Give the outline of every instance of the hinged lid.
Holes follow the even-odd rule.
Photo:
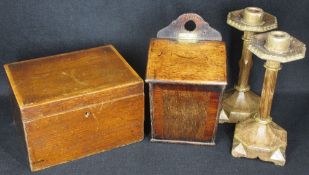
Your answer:
[[[137,84],[142,84],[142,80],[137,74],[122,57],[113,46],[109,45],[100,47],[63,54],[35,59],[13,63],[5,65],[7,75],[20,108],[33,114],[47,115],[74,107],[85,105],[92,103],[96,100],[107,101],[136,92],[132,89]],[[43,106],[51,108],[44,112]],[[26,119],[34,118],[37,115],[33,115]],[[141,87],[139,93],[143,92]],[[73,102],[76,98],[80,99]]]
[[[226,50],[224,42],[221,41],[221,34],[217,31],[210,27],[208,23],[203,20],[199,15],[190,13],[182,15],[168,26],[159,31],[157,35],[158,38],[151,40],[150,44],[146,77],[146,82],[177,83],[187,84],[218,85],[227,85],[226,72]],[[188,23],[193,25],[191,29],[186,27]]]

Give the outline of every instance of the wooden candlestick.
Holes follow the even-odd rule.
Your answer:
[[[247,8],[231,12],[228,14],[227,23],[232,26],[239,30],[244,31],[243,40],[243,45],[242,54],[241,58],[239,62],[239,77],[238,82],[234,89],[229,91],[225,92],[222,100],[222,110],[220,114],[220,123],[228,122],[229,123],[235,123],[243,120],[251,116],[258,111],[259,101],[259,96],[258,96],[250,90],[250,86],[248,85],[250,74],[251,69],[253,64],[252,58],[252,54],[247,48],[251,39],[255,32],[264,32],[273,29],[277,27],[277,21],[275,17],[263,11],[262,9],[254,7],[247,7]]]
[[[249,118],[237,124],[235,130],[233,142],[232,155],[236,157],[259,158],[265,161],[269,161],[282,166],[285,164],[285,152],[287,144],[287,132],[273,121],[270,115],[277,77],[278,72],[281,68],[280,63],[283,63],[293,61],[304,58],[306,49],[304,44],[289,35],[288,33],[280,31],[266,33],[257,35],[253,37],[248,48],[250,51],[262,59],[266,60],[264,67],[266,68],[261,98],[259,107],[259,111],[254,118]]]

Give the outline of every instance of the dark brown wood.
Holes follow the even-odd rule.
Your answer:
[[[115,49],[110,45],[101,47],[47,57],[18,62],[5,65],[5,69],[17,103],[16,123],[20,123],[20,127],[24,134],[31,170],[35,171],[97,153],[105,151],[142,140],[144,136],[144,104],[143,81]]]
[[[152,39],[150,43],[147,68],[146,80],[150,85],[150,106],[152,126],[152,141],[156,141],[176,143],[186,143],[206,145],[213,145],[218,121],[217,116],[219,108],[219,102],[221,94],[227,83],[226,78],[226,56],[225,43],[218,41],[180,42],[175,40],[163,39]]]
[[[208,88],[203,86],[181,85],[154,84],[152,93],[153,103],[153,137],[158,139],[199,142],[211,142],[214,136],[216,123],[217,123],[217,110],[219,102],[220,91],[210,91],[206,89]]]

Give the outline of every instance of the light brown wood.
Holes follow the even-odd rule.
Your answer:
[[[104,89],[113,88],[127,84],[137,83],[142,81],[138,76],[111,45],[106,46],[53,56],[13,63],[4,66],[19,104],[22,108],[44,103],[48,103],[52,101],[56,101],[91,92],[95,92]]]
[[[144,104],[143,81],[116,50],[112,45],[52,56],[13,63],[5,65],[5,69],[14,94],[17,106],[15,119],[24,135],[28,153],[29,163],[32,171],[40,170],[45,168],[76,159],[122,146],[142,140],[144,135]]]
[[[110,102],[86,106],[82,108],[51,116],[47,118],[36,120],[32,122],[28,122],[24,124],[25,130],[27,134],[27,138],[30,162],[32,166],[32,170],[37,170],[54,165],[97,153],[128,144],[139,141],[143,139],[143,126],[144,122],[143,117],[144,113],[143,109],[144,101],[144,96],[141,94]]]
[[[47,117],[56,113],[60,113],[64,111],[73,110],[84,106],[88,104],[93,104],[100,103],[103,101],[109,101],[115,99],[122,98],[128,96],[132,94],[137,94],[143,92],[143,83],[135,83],[133,84],[129,84],[117,87],[107,89],[103,89],[100,91],[94,92],[90,92],[77,96],[73,98],[69,98],[56,101],[51,101],[51,102],[23,108],[23,121],[30,121],[38,119]]]
[[[150,44],[146,77],[146,82],[167,82],[172,83],[205,84],[215,84],[226,85],[226,56],[225,43],[218,41],[202,41],[195,43],[189,43],[181,42],[165,39],[152,39]]]

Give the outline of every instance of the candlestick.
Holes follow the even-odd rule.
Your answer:
[[[258,111],[259,101],[259,97],[254,92],[250,91],[250,86],[248,85],[250,74],[251,69],[253,64],[252,58],[252,54],[247,48],[250,41],[255,32],[264,32],[273,29],[277,27],[277,21],[275,17],[265,12],[260,8],[254,7],[248,7],[244,9],[231,12],[228,14],[227,23],[233,27],[239,30],[244,31],[243,40],[243,45],[242,54],[241,58],[239,62],[239,77],[238,82],[234,89],[229,91],[225,92],[222,100],[222,110],[220,114],[220,123],[228,122],[229,123],[236,123],[245,119],[251,116]]]
[[[236,157],[259,158],[264,161],[274,162],[274,164],[283,166],[285,163],[285,152],[287,144],[287,131],[272,121],[270,114],[271,112],[272,102],[276,84],[278,71],[281,69],[281,63],[289,62],[304,58],[306,48],[304,44],[295,38],[290,36],[288,33],[280,31],[274,31],[268,33],[260,34],[253,37],[249,45],[248,49],[258,57],[266,61],[264,67],[266,68],[262,92],[258,113],[253,118],[249,118],[237,124],[236,125],[233,142],[232,155]]]

